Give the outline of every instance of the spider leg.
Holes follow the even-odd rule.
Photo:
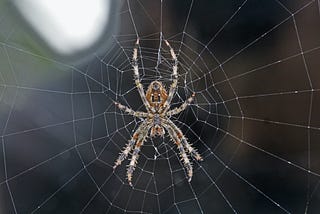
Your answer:
[[[134,115],[133,116],[141,118],[142,117],[148,117],[148,113],[139,111],[135,111],[130,108],[126,106],[121,104],[122,103],[114,102],[115,105],[121,110],[130,115]]]
[[[198,161],[203,161],[203,159],[200,154],[199,154],[195,148],[194,149],[190,143],[189,143],[185,137],[183,137],[182,140],[182,142],[185,147],[188,151],[192,157]]]
[[[165,44],[169,47],[171,56],[174,61],[173,68],[172,79],[173,77],[172,84],[170,86],[169,93],[167,98],[164,104],[165,111],[167,111],[170,106],[169,104],[170,104],[173,98],[173,96],[177,87],[178,81],[178,72],[177,74],[178,66],[178,62],[177,57],[173,49],[170,44],[167,40],[165,40]]]
[[[180,106],[173,109],[167,112],[166,111],[166,115],[170,117],[170,116],[178,114],[186,109],[188,105],[189,105],[193,102],[195,95],[195,93],[193,93],[191,97],[190,97],[182,104]]]
[[[138,53],[139,39],[137,39],[137,40],[134,47],[133,52],[132,65],[134,73],[134,77],[135,83],[141,98],[143,102],[143,103],[148,111],[152,109],[148,101],[147,101],[143,87],[143,85],[141,84],[139,72],[138,63]]]
[[[203,159],[199,153],[198,153],[196,149],[192,147],[192,145],[188,142],[186,138],[183,134],[181,130],[170,120],[167,121],[167,122],[170,127],[174,130],[177,136],[182,143],[185,148],[186,148],[188,152],[192,157],[198,161],[203,161]]]
[[[150,126],[146,127],[141,131],[143,131],[139,137],[137,141],[136,145],[133,151],[131,159],[129,165],[127,169],[127,178],[130,186],[132,186],[132,176],[138,161],[140,149],[146,139],[147,135],[148,137],[148,132],[150,128]]]
[[[163,126],[167,129],[167,133],[168,131],[170,137],[175,143],[176,144],[179,151],[180,156],[185,168],[186,168],[187,173],[188,177],[188,182],[192,182],[191,181],[193,174],[193,168],[191,163],[186,152],[182,143],[177,134],[172,127],[167,124],[163,124]]]
[[[132,149],[135,143],[139,138],[142,134],[142,132],[147,126],[148,122],[146,121],[140,124],[140,125],[134,133],[132,137],[123,149],[121,153],[119,155],[116,161],[115,160],[115,165],[113,166],[113,170],[114,169],[121,164],[123,160],[125,160],[128,156],[128,155]]]

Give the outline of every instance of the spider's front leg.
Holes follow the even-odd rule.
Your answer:
[[[140,149],[146,139],[147,138],[150,127],[151,127],[150,122],[147,122],[147,127],[146,127],[140,131],[142,131],[141,134],[140,134],[135,147],[133,151],[132,155],[127,171],[127,178],[130,186],[132,186],[132,175],[135,169],[139,156]]]
[[[183,162],[185,169],[186,167],[188,178],[188,180],[190,183],[193,175],[193,168],[191,163],[189,159],[182,143],[177,134],[171,126],[167,124],[163,124],[163,125],[166,129],[169,134],[170,137],[175,143],[176,144],[179,151],[180,156]]]
[[[188,152],[195,160],[199,161],[203,161],[203,159],[199,153],[198,153],[196,149],[192,147],[185,137],[180,129],[170,120],[167,121],[167,122],[170,127],[174,130],[177,136],[182,143],[185,148],[186,148]]]
[[[140,139],[143,132],[143,130],[147,128],[149,122],[145,121],[140,124],[140,125],[134,133],[132,137],[123,149],[123,150],[119,155],[116,161],[115,160],[115,165],[113,166],[113,170],[114,169],[122,163],[128,156],[128,155],[132,149],[136,141]]]

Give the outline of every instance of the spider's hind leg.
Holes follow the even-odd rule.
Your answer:
[[[174,94],[178,86],[178,71],[177,73],[178,67],[178,61],[177,56],[174,51],[172,47],[168,41],[166,40],[165,39],[165,44],[169,47],[171,56],[174,63],[172,67],[172,83],[171,83],[169,91],[168,96],[163,106],[166,112],[169,109],[171,101],[172,101]]]
[[[152,108],[151,107],[149,103],[146,98],[144,90],[140,80],[139,70],[138,63],[138,53],[139,41],[139,37],[136,41],[133,51],[132,60],[132,65],[134,73],[134,78],[136,86],[138,90],[140,96],[142,100],[144,105],[148,111]]]

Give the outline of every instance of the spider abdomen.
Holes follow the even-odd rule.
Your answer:
[[[152,107],[157,111],[159,111],[162,107],[167,99],[167,92],[164,87],[162,83],[158,81],[154,81],[151,83],[150,84],[146,93],[146,99],[147,101],[150,105]]]

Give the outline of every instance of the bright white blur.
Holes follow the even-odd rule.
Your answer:
[[[62,54],[71,54],[91,46],[101,35],[108,21],[108,17],[110,12],[110,0],[15,0],[14,2],[21,13],[34,29],[48,44],[52,48],[56,51]]]

